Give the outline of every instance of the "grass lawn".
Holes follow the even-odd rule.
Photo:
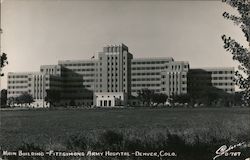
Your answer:
[[[6,111],[1,111],[1,131],[0,142],[2,149],[14,149],[21,145],[24,142],[34,143],[39,145],[56,144],[63,144],[68,136],[82,134],[91,134],[96,135],[104,130],[114,130],[119,131],[128,135],[143,136],[157,136],[158,133],[166,133],[168,132],[177,134],[184,138],[191,143],[198,135],[200,139],[206,141],[214,137],[231,141],[250,140],[246,138],[250,131],[250,108],[175,108],[161,109],[139,108],[137,109],[91,109],[45,110]]]

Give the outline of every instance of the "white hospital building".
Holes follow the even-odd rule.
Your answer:
[[[79,106],[97,106],[101,107],[120,106],[126,106],[129,102],[131,96],[136,96],[138,91],[144,88],[147,88],[158,93],[163,93],[169,96],[184,94],[188,93],[188,80],[193,78],[188,78],[188,75],[204,77],[204,72],[200,72],[190,69],[190,64],[186,61],[174,61],[174,59],[170,57],[164,57],[156,58],[152,57],[142,58],[133,58],[133,54],[129,52],[128,47],[123,44],[119,45],[113,45],[105,46],[102,51],[98,53],[98,57],[87,60],[66,60],[60,61],[55,65],[41,65],[39,72],[19,72],[21,73],[12,72],[8,73],[8,97],[15,97],[25,92],[26,92],[32,95],[35,101],[32,105],[39,107],[44,107],[48,106],[45,100],[47,90],[52,90],[60,92],[61,100],[62,105],[69,105],[72,101]],[[211,81],[213,86],[230,93],[234,92],[233,74],[234,68],[207,68],[206,71],[212,74],[212,76],[208,77]]]

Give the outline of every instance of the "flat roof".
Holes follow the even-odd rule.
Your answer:
[[[64,64],[77,63],[94,63],[98,61],[97,59],[88,59],[90,60],[87,59],[85,60],[60,60],[59,59],[58,64]]]
[[[8,72],[8,75],[44,75],[44,73],[38,72]]]
[[[212,71],[225,70],[231,70],[229,71],[236,69],[233,67],[203,67],[199,68],[190,68],[190,70],[201,70]]]
[[[162,60],[169,61],[173,61],[175,60],[171,57],[147,57],[143,58],[135,58],[131,60],[134,61],[156,61],[159,60],[157,61],[161,60],[164,61]]]

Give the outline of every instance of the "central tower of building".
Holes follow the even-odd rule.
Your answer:
[[[127,93],[129,96],[131,92],[131,61],[133,57],[131,53],[129,53],[128,48],[128,47],[123,44],[119,45],[112,46],[107,46],[103,48],[103,52],[99,52],[99,59],[96,70],[97,71],[96,76],[96,86],[95,91],[98,92],[122,92]]]
[[[112,45],[106,46],[104,47],[102,52],[99,52],[98,58],[99,58],[96,69],[95,78],[95,89],[96,95],[94,96],[98,99],[103,98],[105,99],[105,97],[109,99],[109,98],[114,97],[116,98],[116,95],[120,95],[117,97],[121,97],[122,100],[124,96],[125,97],[127,97],[131,95],[131,61],[133,57],[131,53],[129,53],[128,47],[123,44],[119,45]],[[93,100],[96,101],[98,106],[107,105],[101,104],[102,102],[100,99],[100,104],[98,104],[98,100]],[[125,98],[121,101],[125,102],[126,101]],[[107,100],[102,100],[105,101]]]

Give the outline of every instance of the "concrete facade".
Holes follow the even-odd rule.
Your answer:
[[[128,102],[127,95],[123,92],[95,92],[94,95],[95,98],[94,99],[95,105],[98,107],[105,107],[124,106],[128,103],[127,100]]]
[[[27,72],[15,73],[11,72],[9,73],[8,74],[8,88],[7,97],[16,97],[24,93],[29,93],[33,97],[35,102],[30,105],[33,107],[48,107],[48,104],[45,104],[44,99],[46,92],[46,80],[49,81],[49,79],[45,78],[49,76],[39,72]]]
[[[128,48],[128,47],[123,44],[119,46],[107,46],[103,48],[103,52],[99,52],[99,59],[96,76],[96,86],[95,91],[100,92],[123,92],[128,94],[129,96],[131,93],[131,61],[133,57],[131,53],[129,53]]]
[[[148,58],[133,58],[133,55],[129,51],[128,47],[123,44],[120,45],[113,45],[105,46],[102,51],[98,53],[98,57],[93,57],[88,60],[60,60],[57,65],[42,65],[40,68],[40,72],[33,72],[11,73],[8,74],[8,97],[15,97],[25,92],[26,92],[32,95],[35,101],[34,106],[40,106],[45,107],[49,105],[44,100],[46,96],[46,91],[51,90],[60,92],[61,98],[61,104],[66,106],[72,104],[79,106],[105,106],[103,101],[106,101],[106,106],[127,105],[131,95],[136,96],[138,91],[144,88],[147,88],[158,93],[163,93],[169,96],[184,94],[188,93],[188,81],[194,81],[202,77],[211,82],[212,85],[223,90],[230,93],[234,93],[234,84],[232,80],[234,68],[205,68],[201,74],[194,69],[190,69],[189,63],[185,61],[174,61],[174,59],[170,57]],[[209,73],[208,77],[204,76],[204,73]],[[203,79],[201,82],[205,82]]]
[[[208,87],[212,87],[220,90],[224,92],[230,93],[234,93],[235,91],[234,72],[235,72],[233,67],[212,67],[210,68],[204,68],[194,69],[190,69],[188,73],[188,92],[195,94],[198,94],[202,91]]]
[[[205,70],[210,73],[211,73],[212,81],[212,86],[213,86],[224,91],[229,93],[233,93],[235,92],[235,88],[234,83],[235,85],[234,78],[234,73],[235,71],[233,67],[223,67],[217,68],[213,67],[215,68],[202,68]]]
[[[136,93],[143,88],[147,88],[151,90],[153,90],[157,93],[163,93],[169,96],[175,94],[186,94],[187,92],[187,73],[189,69],[189,63],[184,61],[176,61],[175,62],[173,58],[150,58],[144,59],[146,58],[142,58],[138,59],[134,59],[132,62],[132,92],[134,96],[138,95]]]

